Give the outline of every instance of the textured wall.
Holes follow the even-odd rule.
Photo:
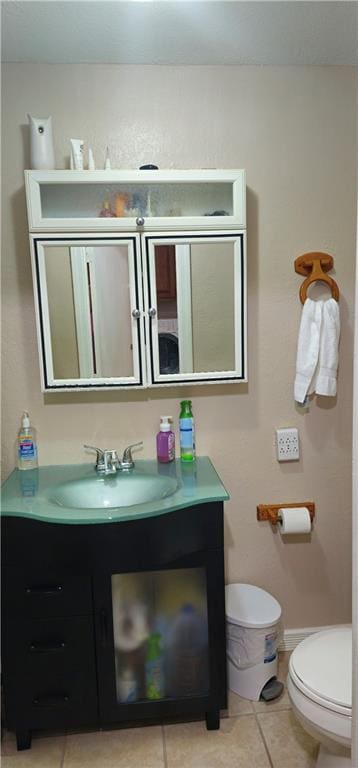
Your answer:
[[[243,67],[142,67],[11,65],[3,66],[3,264],[4,360],[3,459],[5,476],[13,467],[13,445],[22,409],[27,407],[38,430],[40,463],[83,462],[83,442],[120,447],[134,440],[144,439],[143,455],[155,457],[155,437],[161,412],[178,414],[179,398],[191,396],[197,424],[197,452],[210,455],[232,497],[225,510],[227,579],[251,582],[270,589],[282,603],[286,626],[297,627],[346,622],[350,617],[352,365],[352,340],[355,233],[355,70],[347,68]],[[38,116],[53,115],[57,168],[65,167],[70,137],[82,137],[92,146],[99,166],[103,161],[105,148],[108,143],[114,167],[135,168],[146,162],[156,162],[161,168],[246,167],[248,190],[248,276],[249,384],[134,392],[42,395],[40,387],[22,169],[29,166],[26,112]],[[293,403],[292,388],[300,307],[298,298],[299,276],[293,272],[294,257],[313,249],[326,250],[335,256],[336,275],[341,291],[342,334],[338,399],[313,401],[309,414],[298,414]],[[312,498],[317,503],[317,520],[311,542],[284,542],[265,523],[256,523],[256,504],[260,502],[298,501]],[[274,454],[274,426],[299,426],[302,452],[300,462],[278,465]]]

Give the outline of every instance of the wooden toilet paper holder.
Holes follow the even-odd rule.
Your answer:
[[[290,508],[305,507],[308,509],[312,523],[315,516],[315,502],[283,503],[278,504],[259,504],[257,507],[257,520],[262,521],[270,521],[272,525],[277,525],[279,521],[279,509],[284,508]]]

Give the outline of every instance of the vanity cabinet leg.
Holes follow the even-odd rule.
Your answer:
[[[23,750],[30,749],[31,745],[32,736],[30,730],[16,730],[16,734],[17,750]]]
[[[206,724],[207,730],[216,730],[220,728],[220,711],[219,709],[215,709],[209,711],[205,713]]]

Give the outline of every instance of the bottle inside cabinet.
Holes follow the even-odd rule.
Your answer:
[[[205,568],[197,568],[157,571],[148,573],[112,574],[112,598],[117,699],[120,704],[143,700],[165,698],[178,698],[208,693],[209,688],[208,665],[208,631]]]

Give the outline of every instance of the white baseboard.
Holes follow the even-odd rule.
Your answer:
[[[336,629],[344,627],[349,627],[352,625],[346,624],[342,625],[336,625],[315,627],[292,629],[288,629],[284,630],[283,635],[279,644],[278,651],[291,651],[303,640],[309,636],[317,632],[332,629]]]

